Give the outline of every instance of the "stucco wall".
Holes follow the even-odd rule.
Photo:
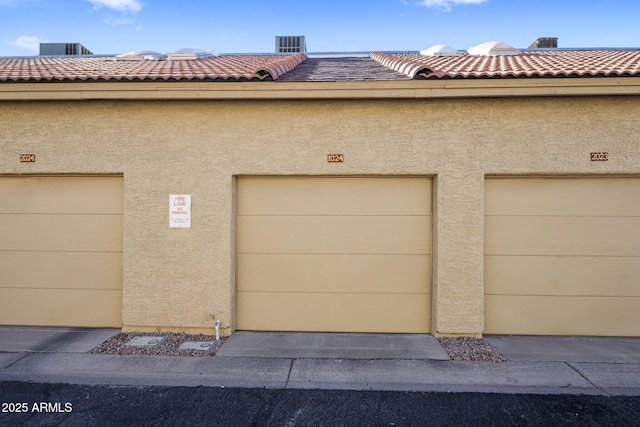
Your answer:
[[[640,146],[636,130],[640,127],[640,98],[634,97],[545,98],[351,101],[136,101],[0,102],[0,174],[124,174],[125,189],[123,319],[125,330],[168,330],[211,331],[210,313],[222,321],[224,334],[233,331],[234,302],[234,175],[425,175],[434,177],[434,333],[446,335],[481,335],[483,328],[483,196],[485,175],[563,175],[640,174]],[[188,229],[168,228],[168,198],[171,193],[192,194],[192,226]],[[591,151],[609,151],[609,162],[590,162]],[[326,163],[329,152],[345,154],[345,163]],[[21,153],[36,153],[36,163],[19,163]]]

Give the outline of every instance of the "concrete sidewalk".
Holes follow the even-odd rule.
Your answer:
[[[111,329],[39,328],[0,327],[0,381],[14,381],[87,384],[281,388],[475,392],[583,394],[600,395],[640,395],[640,338],[531,337],[507,336],[486,337],[487,341],[510,360],[503,363],[451,361],[435,339],[428,335],[258,333],[236,332],[224,345],[215,357],[137,356],[90,354],[86,352],[120,331]]]

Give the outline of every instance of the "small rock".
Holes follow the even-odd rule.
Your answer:
[[[496,363],[506,362],[507,358],[496,350],[484,339],[465,337],[443,337],[437,339],[438,341],[447,352],[449,356],[452,360],[465,361],[484,361]]]
[[[193,335],[182,333],[120,333],[91,350],[90,353],[99,354],[148,355],[175,356],[214,356],[227,338],[225,336],[216,342],[214,335]],[[161,343],[154,346],[133,346],[127,345],[133,338],[142,336],[164,336],[167,338]],[[190,341],[213,341],[214,343],[208,351],[196,350],[180,350],[180,345]]]

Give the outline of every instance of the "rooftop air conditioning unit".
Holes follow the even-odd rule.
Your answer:
[[[553,48],[557,48],[558,46],[558,38],[556,37],[541,37],[537,39],[527,48],[530,49],[536,49]]]
[[[306,46],[305,36],[276,36],[275,45],[275,53],[290,53],[305,52],[307,51]]]
[[[46,56],[50,55],[55,56],[80,56],[93,55],[93,53],[86,48],[80,43],[40,43],[40,56]]]

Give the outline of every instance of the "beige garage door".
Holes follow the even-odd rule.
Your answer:
[[[285,178],[247,177],[237,179],[237,329],[249,330],[426,333],[430,332],[431,306],[431,180],[422,178]]]
[[[99,327],[122,327],[122,238],[123,182],[121,177],[17,177],[0,177],[0,286],[0,324]]]
[[[640,178],[507,178],[486,180],[485,233],[485,333],[508,334],[590,335],[605,336],[640,336]]]

